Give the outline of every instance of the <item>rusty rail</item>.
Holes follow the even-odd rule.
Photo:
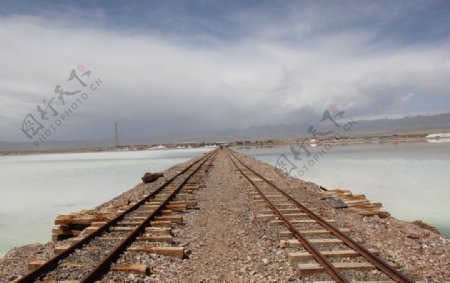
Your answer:
[[[178,177],[185,173],[196,165],[199,164],[197,168],[191,173],[186,178],[178,187],[175,191],[170,194],[165,201],[132,232],[127,238],[123,240],[99,263],[95,266],[93,270],[86,275],[80,282],[93,282],[101,277],[105,273],[108,271],[110,264],[116,260],[136,238],[139,234],[143,232],[150,221],[179,191],[187,182],[201,167],[206,161],[217,154],[217,149],[200,158],[167,181],[154,191],[131,207],[103,225],[98,229],[81,240],[71,246],[63,252],[55,256],[38,268],[32,271],[16,282],[24,283],[33,282],[46,273],[56,268],[61,260],[65,259],[75,251],[81,248],[86,244],[103,233],[123,219],[129,213],[135,210],[164,189],[168,185]]]
[[[240,172],[255,188],[258,192],[268,203],[272,209],[293,234],[322,266],[332,278],[338,282],[349,282],[348,279],[344,278],[328,260],[292,225],[287,218],[283,216],[273,204],[267,198],[251,179],[238,167],[231,156],[232,156],[244,167],[263,180],[274,188],[308,215],[312,219],[342,241],[348,246],[357,252],[377,268],[383,272],[393,280],[397,282],[408,283],[415,282],[391,266],[386,262],[372,253],[349,237],[334,226],[307,208],[289,195],[272,182],[252,169],[241,160],[229,149],[227,149],[227,153],[234,165]]]
[[[302,244],[312,255],[316,261],[320,263],[331,277],[338,282],[349,283],[350,281],[345,278],[332,264],[326,257],[321,254],[319,250],[314,247],[307,238],[303,236],[277,208],[274,205],[264,194],[258,187],[242,170],[235,162],[231,157],[230,154],[238,160],[242,164],[245,166],[240,160],[233,155],[233,153],[226,151],[229,157],[233,164],[238,170],[253,186],[257,191],[262,198],[266,201],[269,206],[285,225],[288,229]]]

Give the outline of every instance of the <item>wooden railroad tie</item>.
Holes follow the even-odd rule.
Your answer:
[[[144,216],[129,216],[125,218],[127,219],[125,220],[145,220],[148,218]]]
[[[360,256],[360,254],[353,250],[348,250],[326,251],[321,251],[321,254],[327,257],[356,257]],[[308,252],[302,252],[298,253],[288,253],[288,261],[290,265],[298,264],[299,262],[306,261],[313,258],[312,254]],[[372,253],[377,254],[377,251],[373,249],[368,250]]]
[[[170,195],[170,193],[160,193],[156,195],[155,194],[154,200],[163,200],[167,199]]]
[[[166,206],[168,208],[173,210],[173,209],[169,207],[169,205],[186,205],[188,209],[189,208],[193,208],[197,205],[197,201],[191,200],[173,200],[175,201],[171,201],[168,206]]]
[[[83,230],[90,226],[96,226],[102,223],[106,222],[114,217],[116,213],[110,212],[112,211],[105,209],[100,210],[82,210],[78,212],[71,213],[68,215],[60,215],[56,217],[55,221],[55,225],[52,230],[52,241],[55,242],[79,236]]]
[[[38,268],[43,265],[46,261],[44,260],[34,260],[28,263],[28,270],[29,272],[34,270]]]
[[[341,208],[348,209],[350,212],[364,216],[373,216],[377,215],[381,218],[385,218],[390,216],[389,212],[381,211],[382,203],[370,203],[370,201],[366,199],[366,196],[362,194],[353,195],[350,190],[335,189],[332,190],[321,192],[323,199],[332,199],[335,208]]]
[[[327,230],[323,229],[318,229],[320,230],[312,230],[300,231],[301,234],[306,236],[307,235],[314,235],[331,234],[331,232]],[[292,238],[293,236],[292,232],[288,231],[281,231],[280,234],[280,238]],[[346,233],[351,231],[351,230],[347,228],[338,229],[340,230],[338,231],[342,232]]]
[[[279,212],[284,213],[288,213],[286,214],[293,213],[303,213],[303,211],[299,209],[295,208],[296,209],[279,209],[278,208]],[[258,212],[261,214],[274,214],[274,212],[272,210],[268,209],[264,210]]]
[[[135,273],[140,274],[146,276],[150,274],[150,269],[147,265],[139,264],[119,264],[112,267],[111,270],[121,272]]]
[[[295,205],[286,201],[284,201],[280,203],[274,203],[277,208],[282,209],[294,209],[296,208]],[[269,207],[268,203],[264,200],[258,200],[254,201],[255,206],[261,208],[269,208]]]
[[[173,211],[168,209],[164,209],[166,210],[162,210],[161,213],[161,214],[166,216],[174,214],[173,213]]]
[[[162,227],[170,227],[172,226],[172,222],[170,221],[151,221],[150,224],[151,226]]]
[[[254,219],[257,220],[277,220],[278,218],[278,216],[273,213],[268,213],[264,214],[254,214]],[[284,216],[289,219],[294,219],[303,218],[309,216],[305,213],[283,213],[283,217]]]
[[[146,227],[145,229],[145,233],[147,233],[155,235],[171,235],[171,228],[155,227]]]
[[[159,207],[159,204],[155,205],[156,204],[148,204],[148,201],[147,203],[141,206],[140,208],[148,209],[148,211],[151,211],[149,212],[153,211]]]
[[[175,258],[182,259],[184,255],[184,247],[132,247],[128,248],[128,251],[140,252],[147,253],[151,253]]]
[[[63,252],[69,248],[70,248],[71,245],[62,245],[54,247],[54,250],[55,254],[59,254]]]
[[[343,242],[342,240],[338,239],[330,239],[326,238],[324,239],[309,239],[309,242],[313,244],[320,245],[325,245],[342,244]],[[290,239],[288,240],[280,240],[280,246],[284,248],[298,247],[302,247],[302,246],[301,242],[296,239]]]
[[[281,198],[286,199],[286,197],[282,195],[278,194],[268,194],[264,196],[269,199],[274,199]],[[254,200],[257,200],[262,199],[262,196],[258,193],[254,195]]]
[[[93,227],[100,227],[108,223],[109,222],[103,221],[101,222],[92,222],[91,225]]]
[[[146,202],[146,206],[147,205],[151,206],[152,205],[156,207],[157,208],[163,203],[160,201],[154,200],[153,198],[153,200]]]
[[[139,241],[157,242],[171,242],[173,241],[173,237],[170,235],[163,235],[159,236],[145,236],[137,237],[136,240]]]
[[[293,224],[313,224],[318,223],[314,220],[312,219],[308,219],[304,220],[291,220],[289,221]],[[271,220],[269,223],[269,225],[281,225],[284,223],[280,220]],[[331,220],[325,220],[326,222],[331,223],[335,223],[335,220],[329,219]]]
[[[179,215],[164,215],[162,216],[157,216],[154,218],[158,221],[170,221],[176,223],[183,223],[183,216]]]
[[[136,228],[132,227],[124,227],[118,226],[120,227],[112,227],[108,230],[113,232],[128,231],[132,231]]]
[[[189,193],[179,193],[181,194],[177,194],[175,197],[176,200],[185,200],[190,201],[195,200],[194,195]]]
[[[137,226],[141,224],[143,222],[139,221],[123,221],[119,223],[116,225],[125,226]]]
[[[170,210],[178,212],[182,212],[186,210],[187,210],[187,204],[185,203],[183,204],[170,204],[166,205],[166,208],[170,209]]]
[[[315,263],[307,263],[305,264],[299,264],[298,267],[298,274],[303,277],[304,276],[309,276],[314,274],[323,272],[324,271],[323,267],[319,264]],[[354,269],[359,270],[376,269],[376,267],[370,263],[361,262],[357,262],[353,263],[349,262],[350,263],[333,263],[333,266],[337,269]]]

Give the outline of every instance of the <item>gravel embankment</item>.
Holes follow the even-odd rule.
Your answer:
[[[390,217],[382,219],[376,216],[372,217],[365,217],[348,212],[344,209],[339,210],[333,208],[331,202],[321,199],[320,190],[316,184],[302,181],[287,175],[279,169],[248,156],[240,154],[238,155],[250,166],[267,178],[271,180],[283,189],[295,196],[298,201],[309,207],[324,211],[326,218],[337,220],[336,225],[351,229],[351,237],[366,247],[378,250],[381,257],[397,265],[399,269],[419,280],[426,280],[430,282],[442,282],[450,279],[450,240],[430,231],[417,226],[411,223]]]
[[[138,275],[112,272],[106,277],[117,282],[125,280],[129,282],[305,282],[287,262],[286,249],[280,247],[279,231],[285,229],[275,226],[271,226],[265,221],[255,221],[251,218],[256,210],[245,190],[246,184],[234,170],[233,165],[223,152],[219,152],[206,179],[207,187],[195,192],[198,203],[197,209],[183,213],[184,223],[173,226],[174,246],[184,246],[187,257],[180,260],[151,254],[129,253],[122,257],[123,262],[144,263],[150,267],[152,273],[146,277]],[[425,280],[429,282],[442,282],[450,278],[450,241],[435,233],[410,223],[393,218],[363,217],[346,211],[334,209],[329,201],[321,199],[319,186],[289,176],[270,165],[244,155],[239,155],[247,164],[291,194],[310,209],[322,211],[324,218],[336,220],[336,226],[351,229],[350,236],[368,248],[373,248],[379,251],[382,258],[399,266],[400,270],[418,280]],[[13,250],[0,261],[0,282],[4,282],[25,271],[27,262],[37,257],[45,259],[52,255],[54,243],[43,245],[32,245]],[[97,208],[102,209],[108,208],[113,210],[139,199],[153,190],[157,184],[149,185],[140,184],[131,190]],[[195,160],[190,161],[173,167],[164,173],[167,178]]]
[[[4,257],[0,259],[0,282],[7,282],[15,279],[22,275],[26,274],[28,270],[28,263],[33,260],[46,260],[54,256],[54,247],[72,243],[70,239],[64,241],[60,241],[56,243],[50,242],[43,244],[31,244],[15,248],[9,251]],[[113,199],[97,207],[96,209],[108,210],[114,213],[119,209],[128,204],[136,201],[140,199],[144,196],[152,192],[157,186],[176,174],[199,158],[200,157],[196,157],[183,163],[180,163],[164,171],[164,177],[160,178],[155,183],[145,184],[141,183]],[[51,235],[51,231],[49,231],[49,236]]]
[[[278,248],[279,244],[278,229],[274,227],[269,227],[266,223],[252,221],[252,208],[242,182],[234,172],[233,165],[221,151],[214,162],[214,166],[208,175],[207,188],[197,192],[198,209],[184,215],[184,225],[177,227],[174,232],[177,243],[186,247],[190,252],[189,258],[165,265],[153,266],[153,273],[152,278],[159,282],[285,282],[295,275],[295,272],[286,266],[286,255],[284,251]]]

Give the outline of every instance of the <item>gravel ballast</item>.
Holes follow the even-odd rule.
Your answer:
[[[267,221],[253,221],[253,214],[256,210],[245,189],[248,185],[239,175],[225,153],[220,151],[206,177],[206,188],[199,190],[194,193],[198,202],[196,209],[183,213],[184,224],[173,225],[174,246],[184,246],[186,255],[184,259],[175,259],[151,254],[127,253],[124,258],[129,262],[142,263],[150,266],[151,274],[147,276],[128,274],[111,273],[106,277],[117,282],[124,280],[128,282],[305,282],[287,262],[287,249],[281,248],[279,234],[283,227],[270,226]],[[305,206],[323,212],[325,218],[334,219],[337,226],[351,229],[350,236],[365,247],[378,250],[382,258],[398,266],[401,271],[417,280],[424,280],[428,282],[443,282],[450,278],[450,241],[436,233],[408,222],[391,218],[365,217],[353,214],[343,209],[334,209],[330,201],[321,199],[320,189],[316,184],[305,182],[289,176],[272,166],[242,154],[237,154],[245,163],[292,195]],[[0,262],[0,282],[7,282],[26,272],[27,263],[34,259],[47,259],[52,256],[55,242],[42,245],[30,245],[11,250]],[[97,208],[116,210],[139,199],[153,190],[164,179],[160,178],[155,184],[140,184],[131,190]],[[164,172],[164,178],[169,178],[194,160],[172,167]]]

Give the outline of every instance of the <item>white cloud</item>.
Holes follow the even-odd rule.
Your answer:
[[[195,45],[187,39],[175,39],[153,34],[122,30],[118,31],[84,27],[69,28],[65,25],[61,27],[49,21],[32,17],[10,17],[0,19],[0,65],[0,86],[2,122],[0,130],[1,139],[18,139],[23,137],[17,129],[23,117],[45,99],[53,96],[54,86],[66,80],[70,70],[78,64],[84,64],[105,82],[100,94],[88,102],[73,119],[69,127],[60,131],[59,138],[79,132],[88,133],[92,127],[92,137],[106,135],[108,131],[97,131],[114,120],[130,121],[130,135],[140,132],[180,130],[205,130],[217,125],[221,127],[239,127],[283,122],[290,112],[305,108],[320,113],[331,104],[359,114],[374,115],[420,96],[437,97],[448,96],[450,88],[447,82],[450,75],[450,60],[449,45],[434,46],[422,46],[403,48],[389,41],[390,49],[368,50],[367,42],[375,36],[371,29],[351,30],[314,38],[307,42],[289,43],[267,35],[250,34],[238,40],[218,41],[206,46]],[[283,34],[289,35],[290,26],[273,27],[272,34],[284,28]],[[308,27],[293,27],[295,31],[308,32]],[[163,123],[172,129],[164,129]]]

